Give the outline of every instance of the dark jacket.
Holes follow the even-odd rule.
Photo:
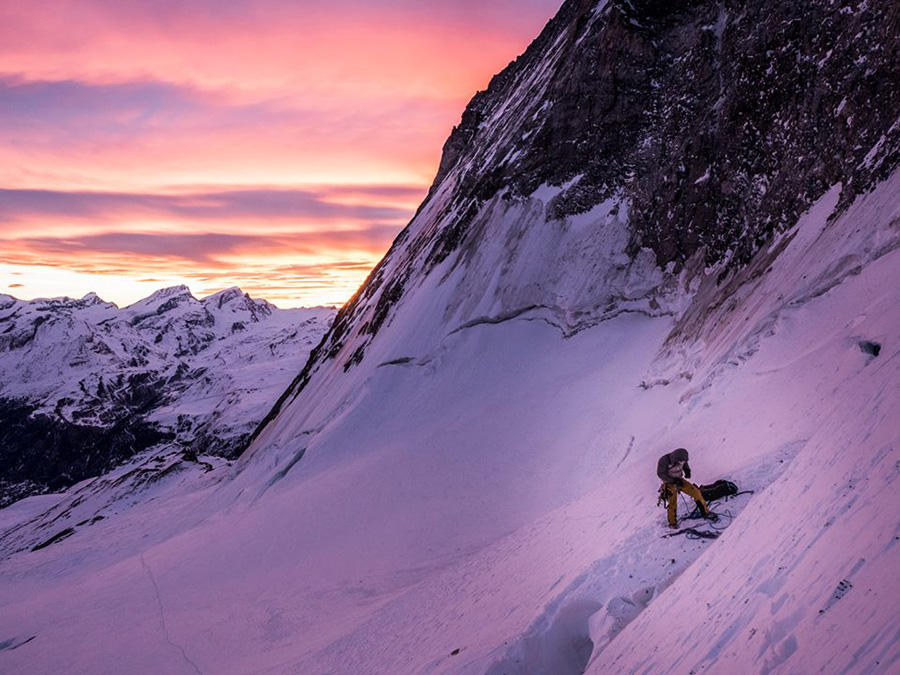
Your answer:
[[[672,452],[664,455],[659,459],[657,467],[657,475],[664,483],[675,483],[683,477],[690,478],[691,472],[688,462],[688,451],[683,448],[678,448]]]

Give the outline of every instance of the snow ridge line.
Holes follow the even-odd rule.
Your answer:
[[[665,316],[675,316],[675,312],[666,310],[654,311],[631,307],[617,307],[585,321],[573,324],[561,318],[569,312],[561,306],[544,304],[533,304],[511,310],[495,316],[482,316],[468,321],[447,332],[443,339],[475,327],[497,325],[516,320],[529,321],[540,321],[559,331],[565,340],[573,337],[581,332],[595,327],[600,324],[627,314],[634,314],[654,318]],[[422,357],[404,356],[379,363],[376,367],[380,368],[392,366],[426,366],[434,360],[434,354],[444,349],[442,340],[437,348],[428,355]],[[536,313],[542,311],[549,313],[549,315]],[[644,388],[655,386],[655,382]],[[667,380],[662,384],[669,384]],[[534,313],[532,316],[525,316]]]
[[[629,302],[624,298],[620,298],[614,309],[605,311],[599,314],[574,323],[564,320],[569,311],[560,305],[540,304],[534,304],[511,310],[495,316],[483,316],[467,321],[447,333],[448,337],[468,329],[485,325],[496,325],[519,319],[529,321],[542,321],[548,325],[560,331],[564,338],[568,339],[584,331],[595,327],[600,324],[617,318],[622,315],[629,314],[636,314],[653,318],[658,318],[664,316],[675,316],[675,312],[667,310],[654,311],[637,307],[623,306],[618,302]],[[525,315],[542,311],[548,312],[549,316],[542,314],[536,314],[530,317]],[[393,362],[381,365],[394,365]]]
[[[200,669],[187,655],[183,647],[172,641],[166,625],[164,609],[159,588],[151,569],[147,563],[143,552],[139,557],[142,566],[150,580],[153,588],[159,611],[160,626],[166,638],[166,642],[176,649],[181,655],[184,661],[191,666],[198,675],[204,675]]]
[[[487,324],[500,324],[517,318],[530,311],[541,309],[547,309],[551,310],[554,308],[539,304],[526,305],[527,306],[509,311],[494,317],[486,316],[479,317],[466,322],[449,332],[447,336],[450,336],[467,329],[477,326]]]

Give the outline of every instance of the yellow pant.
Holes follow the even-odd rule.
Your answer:
[[[708,507],[698,487],[686,480],[683,480],[681,488],[673,483],[666,483],[667,503],[667,511],[668,523],[673,526],[677,525],[677,500],[679,492],[682,492],[693,498],[701,512],[705,517],[708,513]]]

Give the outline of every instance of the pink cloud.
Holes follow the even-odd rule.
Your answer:
[[[562,0],[458,0],[449,2],[336,0],[187,0],[175,3],[159,0],[46,0],[40,3],[0,3],[0,262],[148,279],[170,279],[174,273],[234,286],[232,275],[280,294],[329,283],[334,296],[348,297],[416,208],[436,170],[443,142],[471,95],[528,45]]]
[[[338,110],[312,103],[305,107],[292,107],[285,101],[273,100],[251,104],[232,104],[226,97],[188,87],[149,82],[109,85],[91,85],[73,81],[35,82],[0,77],[0,184],[9,187],[33,187],[36,181],[48,188],[132,189],[201,182],[266,185],[291,185],[314,182],[383,183],[388,180],[426,184],[433,174],[441,144],[430,140],[445,135],[454,106],[436,107],[426,102],[386,101],[366,106],[365,112],[350,108]]]
[[[158,218],[193,222],[235,220],[256,220],[327,223],[341,220],[398,222],[407,220],[412,214],[411,206],[423,193],[418,187],[394,186],[342,186],[332,190],[327,187],[312,189],[249,188],[172,194],[0,189],[0,224],[41,220],[45,222],[55,219],[86,220],[94,223],[113,222],[151,215]],[[364,200],[353,199],[355,189],[363,192]]]
[[[384,250],[397,234],[397,228],[385,225],[372,226],[351,230],[320,231],[313,233],[286,234],[282,233],[237,234],[214,232],[168,233],[164,232],[152,233],[109,232],[66,238],[53,238],[47,237],[19,239],[11,243],[19,248],[14,257],[0,256],[0,261],[10,265],[17,261],[54,266],[60,265],[94,271],[105,263],[109,255],[142,258],[153,261],[152,267],[156,267],[160,261],[188,261],[210,268],[226,268],[234,265],[228,258],[261,258],[278,252],[282,257],[319,255],[325,252],[358,251],[375,252]]]
[[[449,2],[436,5],[409,0],[376,3],[345,0],[303,3],[265,0],[232,1],[226,5],[199,0],[178,3],[138,1],[119,2],[47,0],[38,6],[8,2],[0,12],[0,62],[6,72],[21,72],[48,79],[70,78],[106,83],[152,76],[156,79],[247,91],[257,89],[284,92],[293,87],[299,97],[318,92],[351,96],[396,95],[464,96],[524,46],[536,33],[560,2]]]

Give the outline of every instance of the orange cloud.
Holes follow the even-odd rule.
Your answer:
[[[312,186],[301,189],[239,187],[165,193],[123,193],[109,192],[0,189],[0,236],[11,237],[35,232],[28,227],[36,219],[46,224],[60,222],[62,227],[77,232],[79,222],[86,222],[91,231],[106,223],[122,223],[143,219],[198,224],[211,221],[222,223],[269,222],[273,224],[287,222],[293,232],[306,223],[325,224],[362,221],[395,223],[408,220],[424,192],[420,186]]]
[[[301,190],[269,189],[238,189],[170,194],[63,192],[28,190],[0,190],[0,287],[3,269],[27,268],[31,276],[43,269],[65,269],[86,278],[128,277],[147,293],[162,284],[186,283],[202,294],[235,285],[285,306],[339,304],[353,293],[410,217],[423,192],[417,187],[364,185],[308,188]],[[44,224],[37,233],[30,224],[37,220]],[[140,227],[151,220],[161,224],[155,228]],[[67,290],[57,294],[84,295]]]

